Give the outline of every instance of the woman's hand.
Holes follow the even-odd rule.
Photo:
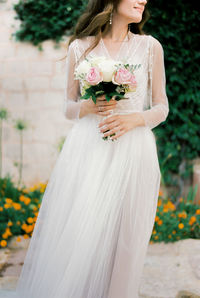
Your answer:
[[[96,100],[96,105],[91,98],[87,100],[87,105],[88,113],[93,113],[98,115],[107,116],[111,114],[110,111],[114,109],[116,107],[117,101],[115,99],[111,99],[109,102],[105,99],[105,95],[101,95],[103,96],[98,96]]]
[[[99,123],[100,132],[101,132],[104,133],[104,138],[105,137],[115,133],[115,135],[109,138],[114,139],[115,139],[124,134],[130,130],[138,126],[141,126],[145,125],[143,118],[138,112],[122,115],[118,114],[110,116],[105,119]],[[103,132],[107,131],[108,129],[109,131],[105,133]]]

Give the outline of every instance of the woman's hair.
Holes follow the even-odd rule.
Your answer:
[[[76,39],[80,39],[89,36],[95,36],[94,42],[91,45],[83,54],[86,55],[94,48],[95,48],[101,39],[102,35],[106,35],[109,29],[110,23],[109,25],[110,16],[113,11],[117,9],[118,5],[122,0],[89,0],[86,8],[83,14],[79,18],[74,29],[74,33],[69,39],[68,43],[68,47]],[[142,29],[145,23],[149,19],[150,15],[145,5],[142,19],[140,23],[130,23],[129,28],[132,33],[139,34],[145,34]]]

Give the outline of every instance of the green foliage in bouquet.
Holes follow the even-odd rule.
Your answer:
[[[119,91],[120,92],[116,91],[116,85],[115,85],[111,82],[101,82],[97,85],[91,86],[89,88],[85,89],[85,94],[80,97],[82,99],[88,99],[91,97],[94,103],[96,104],[96,99],[97,97],[102,95],[105,94],[105,97],[107,101],[109,101],[113,98],[111,97],[115,97],[115,100],[119,101],[120,99],[124,98],[125,90],[125,88],[121,87]]]

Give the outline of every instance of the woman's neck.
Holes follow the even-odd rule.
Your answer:
[[[111,26],[110,24],[110,29],[104,37],[105,39],[109,39],[113,41],[111,42],[119,42],[123,41],[127,34],[129,30],[128,29],[128,25],[127,23],[123,23],[125,22],[119,18],[113,17],[112,22]]]

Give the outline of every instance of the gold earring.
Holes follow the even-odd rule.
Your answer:
[[[112,23],[112,14],[113,16],[112,11],[110,15],[110,19],[109,22],[111,26]]]

